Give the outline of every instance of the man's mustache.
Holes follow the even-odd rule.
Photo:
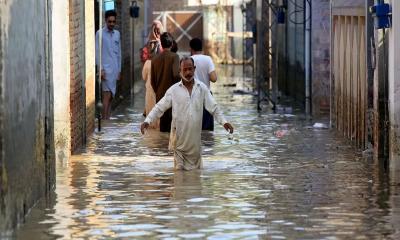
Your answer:
[[[181,74],[181,76],[183,79],[183,80],[187,81],[191,81],[193,79],[193,75],[185,75]]]

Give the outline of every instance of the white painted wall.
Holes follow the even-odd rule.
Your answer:
[[[65,161],[69,159],[71,151],[70,107],[70,59],[69,46],[70,42],[69,31],[69,5],[68,1],[52,0],[52,51],[53,67],[52,71],[53,76],[54,96],[54,124],[55,152],[57,163],[60,161]]]
[[[393,16],[392,27],[389,31],[389,100],[389,117],[391,125],[390,128],[390,165],[391,173],[392,177],[396,179],[396,182],[400,182],[400,127],[399,129],[400,121],[400,44],[399,46],[400,38],[400,1],[396,0],[391,1]]]
[[[390,160],[389,164],[390,174],[390,179],[393,185],[400,183],[400,131],[399,127],[400,123],[400,47],[399,43],[400,39],[400,0],[390,0],[392,7],[392,27],[389,31],[389,98],[389,109],[390,131],[389,140],[390,138]],[[394,209],[391,215],[390,221],[393,226],[399,226],[400,222],[399,213],[400,215],[399,206],[399,200],[398,196],[392,195],[389,200],[390,203]],[[394,239],[399,239],[400,235],[400,231],[397,229],[393,234]]]
[[[241,10],[240,5],[236,5],[233,9],[233,32],[243,32],[243,14]],[[233,50],[232,56],[237,59],[242,59],[243,57],[243,38],[239,37],[234,37],[233,40],[233,45],[234,43]]]
[[[95,13],[94,5],[92,1],[85,1],[84,9],[85,25],[85,47],[85,75],[86,103],[86,121],[87,125],[94,124],[95,114],[95,85],[96,81],[95,77],[95,20],[94,11]],[[85,127],[88,128],[88,126]]]
[[[244,2],[249,2],[252,0],[188,0],[187,3],[188,6],[202,6],[211,5],[215,5],[219,4],[227,6],[238,6]]]

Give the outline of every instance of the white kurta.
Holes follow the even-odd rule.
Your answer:
[[[115,30],[111,31],[105,26],[102,30],[102,44],[101,61],[102,65],[101,69],[105,71],[105,78],[102,82],[102,91],[111,91],[114,97],[116,90],[116,82],[118,77],[121,72],[121,48],[120,35],[119,31]],[[97,31],[95,40],[96,56],[96,65],[100,64],[99,63],[99,48],[100,50],[99,41],[99,31]]]
[[[172,116],[171,133],[172,135],[176,134],[176,137],[171,137],[170,141],[174,141],[171,145],[173,146],[175,165],[175,169],[181,169],[188,170],[202,168],[201,151],[201,134],[203,107],[213,115],[217,122],[222,125],[226,123],[225,119],[216,102],[205,84],[197,80],[196,79],[190,97],[189,92],[182,82],[178,82],[168,89],[164,97],[159,101],[148,115],[144,122],[150,123],[161,117],[165,111],[172,107]]]

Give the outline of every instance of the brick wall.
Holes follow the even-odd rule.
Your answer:
[[[84,21],[83,16],[84,2],[79,0],[69,0],[70,8],[69,7],[70,24],[69,28],[70,38],[70,98],[71,130],[71,149],[72,153],[76,152],[84,143],[84,135],[85,127],[84,120],[85,122],[84,109],[84,94],[82,85],[84,76],[83,72],[84,68],[84,37],[83,39]]]

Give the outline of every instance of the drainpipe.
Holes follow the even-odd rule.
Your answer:
[[[103,11],[102,13],[103,5],[103,1],[101,0],[99,2],[99,49],[98,54],[99,58],[98,71],[98,82],[97,80],[99,95],[97,106],[98,112],[98,130],[100,133],[101,129],[101,115],[103,106],[102,103],[102,98],[101,79],[102,57],[101,53],[102,47],[102,19]]]
[[[333,88],[333,53],[332,55],[333,49],[333,14],[332,10],[333,6],[333,1],[331,0],[330,1],[329,5],[330,9],[330,25],[331,27],[330,34],[330,74],[329,79],[330,77],[330,82],[329,89],[330,95],[329,102],[330,100],[329,107],[329,112],[330,110],[329,119],[330,119],[329,124],[330,128],[334,127],[333,126],[333,116],[334,112],[333,111],[334,97]]]
[[[370,7],[374,6],[374,0],[367,0],[365,9],[366,23],[365,28],[365,32],[366,32],[364,41],[365,41],[367,50],[366,55],[366,60],[365,58],[367,69],[367,92],[374,92],[374,76],[376,65],[375,51],[376,51],[375,43],[374,28],[374,24],[370,10]],[[373,139],[373,133],[365,134],[363,141],[361,141],[365,143],[360,147],[364,150],[368,149],[371,144],[371,147],[373,142],[370,139],[371,136]],[[374,99],[370,99],[369,96],[364,106],[368,111],[373,111]],[[368,120],[364,127],[364,132],[368,133],[368,126],[373,126],[373,123]],[[366,113],[364,118],[368,119],[368,113]]]
[[[134,67],[134,56],[135,58],[134,52],[135,54],[134,47],[134,37],[135,33],[134,32],[134,20],[131,16],[130,18],[130,22],[131,36],[131,46],[130,44],[131,52],[130,71],[129,87],[130,99],[132,105],[133,107],[133,100],[134,102],[133,93],[133,86],[135,81],[134,80],[134,76],[135,72]],[[133,5],[133,1],[131,1],[131,6]]]
[[[265,50],[262,47],[263,37],[264,31],[262,31],[263,26],[262,19],[262,8],[263,4],[262,0],[257,0],[256,3],[256,39],[255,48],[253,48],[254,54],[254,60],[255,68],[254,66],[255,72],[255,76],[257,91],[258,101],[258,107],[257,105],[258,110],[261,110],[259,104],[262,100],[263,96],[261,96],[263,91],[262,85],[263,79],[264,81],[262,70],[262,54],[261,52]]]
[[[310,92],[311,82],[311,0],[305,0],[305,54],[305,110],[306,116],[307,118],[311,117],[311,95],[310,97],[311,91]]]

